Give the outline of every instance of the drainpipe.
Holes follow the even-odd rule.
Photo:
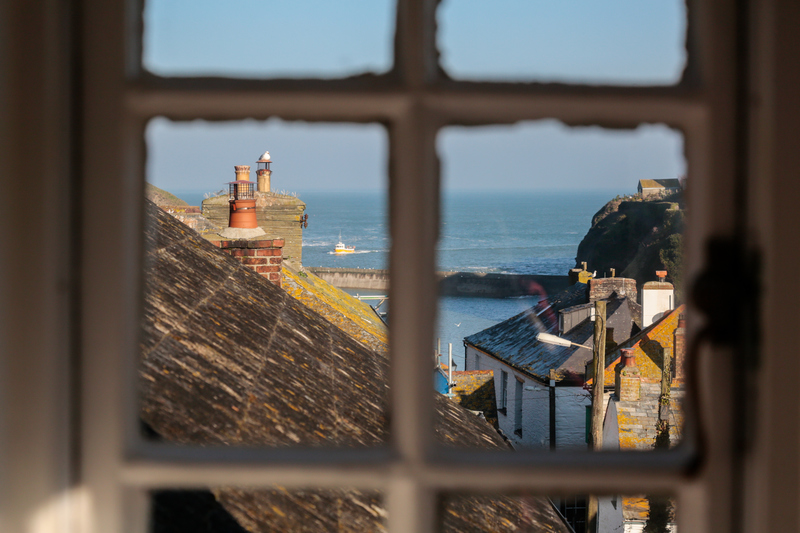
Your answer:
[[[450,389],[453,383],[452,376],[453,361],[452,348],[452,343],[448,343],[449,352],[448,359],[448,394],[450,393]]]

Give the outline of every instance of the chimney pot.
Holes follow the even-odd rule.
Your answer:
[[[640,398],[641,376],[635,360],[634,350],[629,348],[620,349],[622,360],[615,368],[615,392],[620,401],[638,401]]]
[[[237,181],[229,182],[229,228],[252,229],[258,228],[256,213],[256,202],[253,191],[253,184],[249,180],[250,165],[234,165]]]
[[[270,166],[272,161],[268,151],[261,156],[257,162],[257,169],[256,173],[257,177],[257,191],[263,193],[268,193],[271,189],[271,171]]]
[[[250,181],[250,165],[235,165],[234,167],[235,169],[236,181]]]
[[[658,270],[660,271],[656,271],[656,275],[659,279],[659,281],[663,282],[667,275],[667,271],[665,270]]]
[[[631,367],[635,366],[635,361],[634,350],[629,348],[623,348],[619,351],[621,351],[622,362],[624,367]]]

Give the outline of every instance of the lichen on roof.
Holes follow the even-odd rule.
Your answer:
[[[450,390],[454,401],[463,407],[472,411],[480,411],[484,416],[494,427],[498,427],[496,394],[494,383],[494,374],[492,370],[476,370],[472,371],[455,371],[451,374],[454,385]]]
[[[296,270],[285,262],[282,270],[283,280],[282,288],[293,297],[315,311],[348,334],[372,350],[382,353],[388,353],[388,330],[369,305],[353,297],[340,289],[333,286],[311,273],[304,270]]]

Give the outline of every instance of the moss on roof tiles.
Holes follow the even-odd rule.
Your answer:
[[[142,421],[161,438],[186,445],[298,446],[366,448],[384,444],[388,438],[388,355],[371,350],[310,308],[219,251],[187,227],[147,202],[146,267],[139,376]],[[377,494],[353,490],[285,491],[276,487],[265,490],[218,487],[210,489],[220,509],[208,509],[209,493],[201,491],[191,505],[157,503],[161,531],[185,531],[190,519],[225,512],[247,531],[381,531],[385,509]],[[498,497],[468,505],[455,514],[474,526],[473,531],[498,531],[487,517],[499,514],[524,529],[569,532],[547,499],[520,500]],[[502,451],[508,450],[507,444],[487,423],[440,395],[432,394],[435,399],[434,424],[437,440],[444,445]],[[214,531],[229,531],[226,520],[215,521]],[[452,524],[454,514],[445,513],[445,524]]]

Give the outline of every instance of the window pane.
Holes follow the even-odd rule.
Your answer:
[[[344,77],[368,72],[381,73],[388,71],[392,66],[395,5],[391,0],[342,0],[335,2],[316,0],[295,0],[288,2],[257,0],[236,0],[227,2],[204,0],[187,5],[173,0],[150,0],[144,4],[143,66],[153,73],[166,76],[287,77]]]
[[[386,133],[380,125],[288,123],[276,120],[211,123],[201,121],[177,123],[158,118],[148,124],[148,196],[159,205],[147,203],[144,312],[140,377],[143,428],[150,437],[186,444],[264,446],[377,446],[387,440],[388,327],[367,303],[354,298],[314,275],[309,267],[331,256],[356,261],[364,249],[383,259],[387,247],[386,224],[377,217],[367,229],[364,219],[330,215],[333,203],[365,212],[385,203]],[[381,243],[377,251],[366,244],[372,239]],[[347,243],[341,255],[337,249],[338,239]],[[346,203],[348,191],[361,190]]]
[[[675,497],[659,495],[599,495],[592,497],[585,495],[553,495],[549,497],[530,494],[524,493],[498,494],[449,493],[441,495],[438,531],[445,533],[478,530],[486,530],[506,532],[519,531],[548,531],[568,533],[589,533],[589,520],[598,520],[598,531],[606,532],[619,531],[675,531],[677,522],[677,506]],[[484,527],[473,530],[476,523]],[[589,511],[596,506],[598,512]]]
[[[550,1],[502,0],[489,4],[476,0],[448,0],[441,3],[438,15],[439,27],[438,42],[444,68],[453,77],[459,79],[558,82],[600,84],[643,85],[673,84],[679,81],[686,62],[685,40],[687,19],[685,3],[679,0],[598,2],[587,0]]]
[[[634,130],[607,130],[597,127],[567,127],[553,120],[505,126],[444,128],[437,145],[443,166],[442,221],[438,258],[441,275],[437,347],[444,384],[440,391],[462,406],[478,412],[518,449],[589,449],[592,422],[593,352],[597,300],[605,304],[604,404],[600,412],[604,449],[650,449],[678,444],[682,430],[684,330],[681,246],[684,212],[683,191],[686,168],[681,134],[662,125],[643,125]],[[539,341],[538,333],[555,335],[555,342]],[[668,377],[666,390],[661,383],[665,367]]]
[[[278,487],[265,489],[222,487],[201,490],[166,490],[154,491],[151,495],[150,533],[192,533],[199,532],[222,533],[243,533],[250,531],[322,532],[327,531],[384,531],[387,513],[380,492],[351,489],[329,490],[289,490]]]

